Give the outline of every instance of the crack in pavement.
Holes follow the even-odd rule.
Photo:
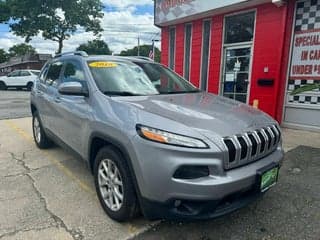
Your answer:
[[[12,159],[17,161],[18,164],[22,166],[25,170],[25,173],[19,174],[18,175],[24,176],[28,177],[32,184],[32,186],[34,190],[45,210],[55,222],[57,226],[62,228],[71,235],[71,237],[75,240],[83,240],[84,238],[80,230],[70,229],[67,226],[61,218],[55,214],[48,208],[47,203],[45,197],[44,197],[36,186],[36,182],[35,179],[29,174],[33,171],[36,171],[36,169],[31,169],[25,164],[26,155],[24,151],[21,158],[17,157],[15,153],[9,152],[9,155],[10,154]],[[4,234],[0,236],[0,239],[6,236],[14,235],[15,234],[19,232],[24,232],[32,230],[33,229],[29,229],[27,230],[18,230],[8,233]],[[50,227],[46,227],[42,229],[40,227],[39,231]]]
[[[6,233],[0,236],[0,239],[4,239],[2,238],[13,236],[18,233],[25,233],[31,231],[35,231],[40,232],[40,231],[54,227],[58,228],[56,227],[58,226],[44,226],[46,227],[38,228],[31,228],[16,230]]]
[[[30,172],[31,170],[26,164],[24,161],[26,157],[25,152],[23,152],[22,157],[21,159],[17,157],[16,158],[16,154],[12,152],[9,152],[9,155],[10,153],[12,159],[16,161],[17,161],[18,164],[22,166],[25,170],[26,172]]]
[[[75,240],[81,240],[84,238],[79,230],[69,229],[61,218],[55,214],[48,208],[46,200],[42,195],[35,185],[35,181],[29,173],[27,175],[31,181],[34,189],[36,193],[40,199],[40,201],[43,205],[45,209],[49,214],[55,221],[58,225],[59,226],[66,230]]]

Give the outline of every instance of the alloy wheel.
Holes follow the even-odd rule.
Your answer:
[[[104,201],[108,208],[113,211],[119,211],[121,208],[123,204],[124,195],[122,178],[119,170],[115,163],[112,160],[108,159],[104,159],[100,162],[98,170],[98,177],[99,189],[103,198]]]
[[[41,139],[41,130],[40,123],[37,117],[35,117],[34,120],[33,128],[34,132],[35,140],[36,138],[37,143],[40,143]]]

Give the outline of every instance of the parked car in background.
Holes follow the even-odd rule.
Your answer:
[[[0,90],[6,90],[9,88],[13,88],[20,89],[25,88],[30,91],[33,85],[35,80],[38,76],[40,72],[39,70],[34,70],[28,69],[26,70],[16,70],[10,73],[6,76],[4,76],[0,77]]]
[[[204,219],[217,217],[234,211],[250,203],[276,184],[280,167],[284,156],[281,141],[281,131],[278,123],[266,114],[243,103],[202,91],[166,67],[148,60],[135,57],[89,56],[83,52],[59,54],[45,65],[31,92],[31,106],[34,141],[39,148],[48,148],[53,141],[69,150],[86,161],[94,176],[97,194],[103,208],[110,217],[118,221],[124,221],[133,217],[140,211],[149,219]]]

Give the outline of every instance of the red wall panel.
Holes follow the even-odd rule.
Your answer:
[[[180,24],[176,26],[176,40],[175,59],[175,72],[176,72],[182,76],[183,74],[184,53],[184,24]]]
[[[279,86],[285,84],[281,78],[280,71],[281,73],[282,55],[283,51],[282,47],[285,36],[286,20],[284,16],[287,11],[287,6],[278,7],[270,3],[257,6],[256,24],[254,44],[254,50],[251,79],[250,99],[249,103],[252,104],[255,99],[259,100],[259,108],[274,117],[276,116],[277,104],[277,99]],[[274,79],[274,85],[270,87],[266,86],[259,86],[257,80],[261,78]],[[264,73],[264,68],[269,68],[268,72]]]
[[[202,38],[202,20],[198,20],[193,22],[192,37],[192,41],[191,60],[190,72],[191,71],[190,77],[190,81],[196,86],[199,87],[200,75],[201,54]]]
[[[220,16],[214,16],[212,19],[211,41],[210,54],[209,70],[208,85],[208,91],[214,93],[218,94],[219,90],[220,77],[221,61],[222,39],[223,39],[222,34],[223,36],[223,15],[218,15]]]
[[[161,33],[161,63],[167,66],[168,66],[168,54],[169,48],[168,50],[169,44],[169,28],[167,27],[163,27]]]

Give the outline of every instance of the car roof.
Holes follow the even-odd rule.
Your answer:
[[[153,64],[153,61],[151,60],[139,57],[131,56],[118,56],[100,55],[92,55],[94,56],[89,56],[84,59],[87,61],[114,61],[131,62],[143,62],[148,63],[152,62]]]

